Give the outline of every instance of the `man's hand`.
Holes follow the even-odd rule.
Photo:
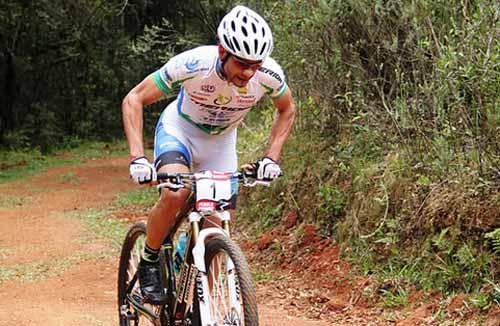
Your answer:
[[[156,170],[152,164],[148,160],[145,156],[144,156],[133,159],[129,164],[130,178],[134,180],[136,183],[141,184],[148,183],[152,181],[156,180],[157,177]]]
[[[257,179],[260,180],[273,180],[277,178],[282,175],[282,171],[277,162],[268,157],[264,157],[256,162],[257,163],[254,163],[257,174]]]

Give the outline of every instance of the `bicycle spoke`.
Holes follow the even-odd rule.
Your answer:
[[[224,252],[220,252],[212,258],[209,269],[209,282],[211,294],[210,308],[217,323],[223,325],[228,322],[234,322],[236,318],[241,323],[240,316],[236,316],[231,306],[229,291],[228,264],[229,257]]]

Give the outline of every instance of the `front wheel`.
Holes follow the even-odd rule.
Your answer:
[[[239,247],[231,240],[225,236],[217,235],[209,240],[206,244],[205,257],[205,261],[209,286],[209,291],[210,311],[214,320],[217,325],[252,326],[258,326],[258,313],[256,293],[252,280],[250,269],[243,253]],[[196,295],[195,294],[193,312],[193,326],[201,326],[201,319]]]

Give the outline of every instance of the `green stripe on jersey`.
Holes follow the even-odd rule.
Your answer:
[[[153,79],[154,81],[156,86],[164,93],[168,95],[172,93],[172,89],[169,88],[164,82],[161,78],[160,73],[161,72],[157,71],[153,74]]]
[[[274,96],[275,97],[271,96],[272,99],[277,99],[281,97],[282,95],[283,97],[283,95],[288,88],[288,85],[285,83],[282,88],[278,95]]]

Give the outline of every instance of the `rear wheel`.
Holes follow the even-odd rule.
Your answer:
[[[119,266],[118,285],[118,305],[120,326],[139,325],[161,325],[160,320],[151,321],[139,312],[131,303],[130,297],[137,302],[141,302],[139,282],[136,278],[137,267],[139,263],[146,239],[146,225],[143,221],[133,225],[129,230],[122,246]],[[156,315],[160,315],[162,308],[158,306],[149,306],[148,309]],[[135,281],[131,291],[127,291],[132,281]]]
[[[252,326],[258,326],[258,313],[256,296],[256,292],[253,284],[250,270],[245,258],[241,250],[233,241],[226,237],[222,236],[215,236],[206,243],[205,260],[210,290],[210,310],[213,318],[217,325]],[[193,314],[193,326],[201,325],[197,299],[195,294]],[[238,309],[233,308],[231,302],[235,297],[239,305]]]

